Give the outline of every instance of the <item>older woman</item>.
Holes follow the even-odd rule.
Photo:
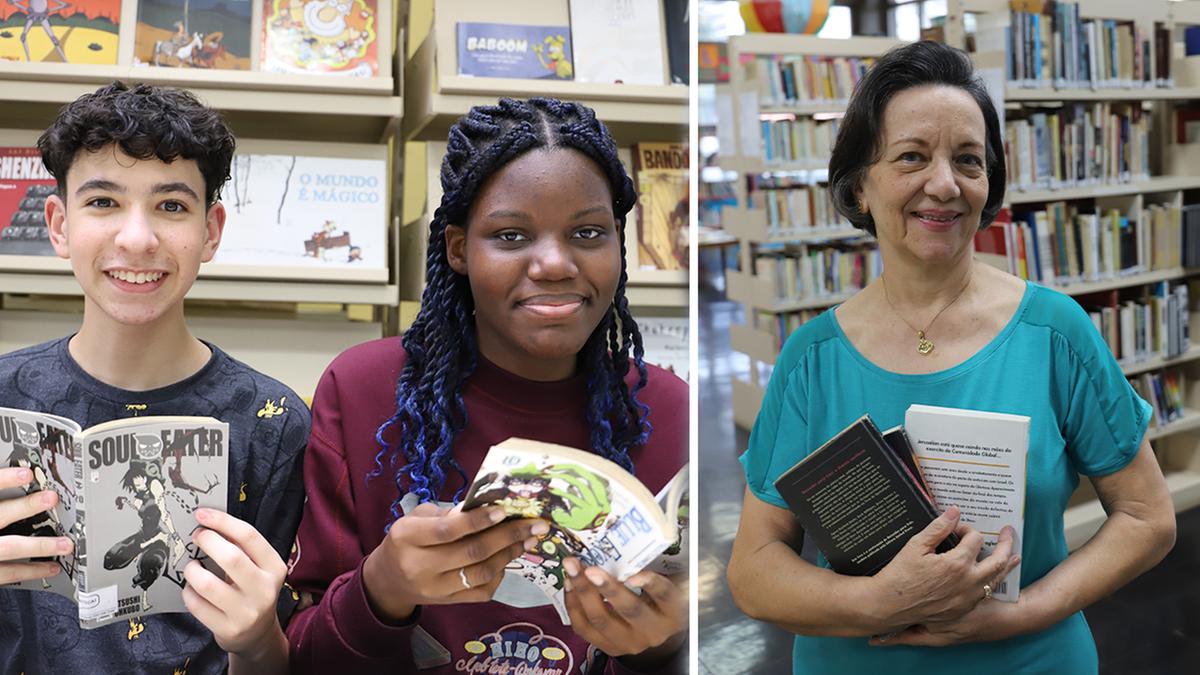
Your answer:
[[[830,180],[839,212],[878,239],[885,273],[851,299],[806,324],[789,338],[779,357],[743,460],[748,486],[728,574],[734,597],[746,614],[795,632],[795,673],[1096,673],[1096,647],[1081,611],[1157,563],[1174,543],[1174,513],[1163,477],[1145,435],[1151,408],[1135,394],[1084,311],[1070,298],[973,261],[972,238],[997,214],[1004,196],[1005,172],[998,117],[966,54],[941,44],[922,42],[892,50],[865,76],[850,102],[831,158]],[[772,483],[786,470],[866,411],[883,428],[902,423],[905,409],[914,403],[1021,414],[1031,417],[1023,544],[1015,551],[1007,527],[991,554],[978,560],[982,535],[961,522],[954,506],[911,540],[893,561],[872,577],[846,577],[805,561],[790,546],[802,533]],[[1068,556],[1062,513],[1082,474],[1092,482],[1110,517],[1086,545]],[[985,597],[1018,561],[1022,563],[1020,600],[1014,604]],[[962,539],[957,548],[938,555],[936,545],[955,530]]]

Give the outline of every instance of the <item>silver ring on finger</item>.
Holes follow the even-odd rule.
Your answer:
[[[993,590],[991,584],[984,584],[983,589],[983,596],[981,600],[987,600],[991,598],[993,594]],[[465,583],[465,577],[464,580]]]
[[[469,590],[473,587],[467,578],[465,572],[465,568],[459,568],[459,576],[462,583],[465,588]]]

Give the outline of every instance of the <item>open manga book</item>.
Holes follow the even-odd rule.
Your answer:
[[[27,486],[0,491],[0,501],[43,490],[53,490],[60,498],[55,508],[0,529],[0,535],[67,536],[76,544],[73,554],[54,558],[64,573],[48,579],[8,584],[12,587],[55,592],[77,602],[81,627],[92,628],[144,614],[187,611],[181,597],[184,567],[191,559],[208,560],[190,539],[197,525],[194,513],[200,506],[226,510],[229,425],[212,418],[158,416],[125,418],[82,429],[72,420],[44,413],[0,408],[0,457],[6,466],[31,468],[35,479]]]
[[[490,448],[464,501],[464,509],[501,504],[512,518],[544,518],[551,526],[550,532],[540,538],[537,553],[526,553],[509,564],[509,570],[517,572],[549,597],[565,625],[570,623],[565,604],[563,559],[573,555],[585,564],[600,567],[622,582],[643,569],[669,575],[684,571],[687,561],[688,468],[685,464],[656,497],[638,480],[616,464],[597,455],[554,444],[512,438]]]

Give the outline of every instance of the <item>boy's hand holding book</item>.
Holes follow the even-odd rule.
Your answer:
[[[537,537],[550,531],[547,522],[539,519],[506,520],[504,508],[493,507],[464,511],[459,506],[448,510],[426,502],[394,522],[381,544],[368,556],[363,568],[363,581],[370,604],[380,618],[393,623],[403,622],[411,616],[419,605],[483,602],[491,599],[504,575],[504,567],[536,542]]]
[[[193,559],[185,566],[184,575],[188,585],[181,592],[188,611],[211,630],[218,645],[232,655],[259,664],[286,662],[286,642],[277,618],[277,600],[287,572],[286,564],[266,540],[252,525],[227,513],[213,509],[203,508],[196,511],[196,517],[201,526],[192,536],[193,542],[226,573],[224,579],[205,568],[199,561]]]
[[[0,584],[41,579],[57,575],[63,570],[57,562],[34,562],[29,559],[50,558],[71,553],[73,545],[67,537],[4,535],[0,537]],[[0,530],[22,520],[53,509],[58,502],[58,495],[52,489],[9,499],[0,499]],[[29,468],[5,467],[0,469],[0,490],[28,486],[33,480],[33,473]]]

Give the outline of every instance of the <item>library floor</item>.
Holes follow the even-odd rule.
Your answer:
[[[698,374],[701,382],[699,436],[700,479],[697,518],[700,558],[698,579],[699,609],[700,675],[787,674],[791,667],[791,635],[778,628],[749,620],[735,607],[725,582],[725,570],[739,518],[745,481],[736,457],[747,444],[747,432],[735,428],[732,416],[730,383],[735,375],[745,376],[750,364],[745,356],[730,351],[728,326],[741,322],[741,307],[702,285],[699,313],[700,347]],[[1102,675],[1196,673],[1200,657],[1200,507],[1179,515],[1177,544],[1162,563],[1118,592],[1084,611],[1098,644]]]

